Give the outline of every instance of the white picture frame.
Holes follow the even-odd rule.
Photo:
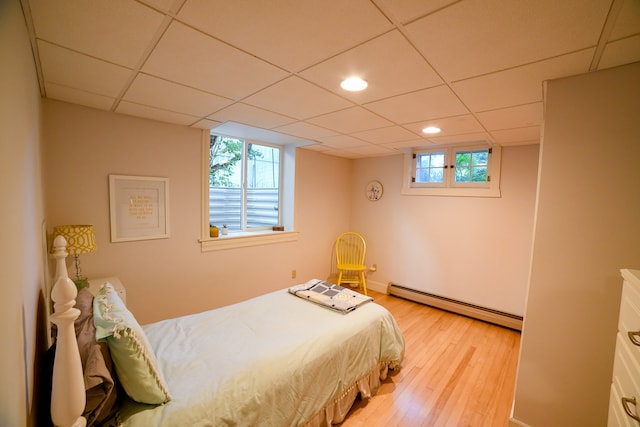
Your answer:
[[[157,177],[119,175],[110,174],[109,179],[110,212],[111,242],[119,242],[154,239],[169,238],[169,212],[168,208],[169,194],[169,178]]]

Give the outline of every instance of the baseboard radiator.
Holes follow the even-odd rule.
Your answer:
[[[389,283],[387,290],[388,294],[459,314],[498,325],[517,330],[522,330],[523,317],[484,307],[471,304],[425,292],[409,288],[393,283]]]

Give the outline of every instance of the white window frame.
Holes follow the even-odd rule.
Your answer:
[[[413,149],[406,153],[404,157],[403,186],[400,194],[407,195],[438,196],[481,197],[501,197],[500,186],[501,156],[501,146],[488,146],[488,144],[473,144],[469,145],[441,146],[428,149]],[[490,149],[487,172],[488,182],[455,182],[455,169],[450,166],[455,164],[456,153],[462,151],[473,151],[481,149]],[[445,166],[444,179],[442,183],[418,183],[414,182],[416,171],[416,155],[420,153],[437,153],[440,152],[445,153]]]
[[[274,231],[270,229],[252,229],[248,231],[235,232],[228,235],[221,235],[215,238],[209,237],[209,154],[210,134],[209,130],[202,130],[202,166],[201,237],[199,241],[202,252],[214,251],[262,245],[298,241],[298,233],[294,229],[293,215],[294,203],[295,161],[295,153],[296,147],[292,145],[278,145],[281,149],[282,172],[280,176],[280,217],[285,231]],[[273,144],[257,141],[253,141],[259,144],[268,146]]]

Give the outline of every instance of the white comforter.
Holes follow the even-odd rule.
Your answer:
[[[124,426],[279,426],[322,425],[329,421],[338,422],[359,390],[364,394],[375,393],[380,377],[384,378],[387,367],[396,368],[404,356],[404,339],[394,319],[386,309],[374,303],[365,304],[349,314],[341,314],[304,300],[282,290],[227,307],[143,326],[155,353],[173,400],[162,406],[141,405],[128,402],[122,408]]]

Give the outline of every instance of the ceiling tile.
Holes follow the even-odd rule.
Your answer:
[[[185,1],[186,0],[137,0],[139,1],[161,10],[164,12],[166,12],[174,14],[178,11]]]
[[[491,134],[496,142],[500,144],[508,144],[535,141],[540,142],[540,126],[533,126],[531,127],[526,127],[514,129],[499,130],[491,131]]]
[[[395,142],[380,144],[381,145],[388,148],[393,149],[400,151],[405,151],[411,148],[425,148],[432,147],[435,145],[428,140],[422,139],[415,139],[417,140],[403,141]]]
[[[583,1],[578,8],[574,2],[551,0],[531,0],[515,1],[493,0],[469,0],[457,3],[409,24],[406,29],[420,50],[447,81],[452,81],[493,72],[595,46],[598,42],[610,5],[610,1]]]
[[[380,145],[369,144],[367,145],[358,147],[350,148],[349,151],[356,154],[364,157],[375,156],[395,155],[400,153],[398,151],[392,148],[387,147]]]
[[[236,103],[208,116],[210,118],[222,122],[231,121],[248,124],[262,128],[269,129],[296,121],[296,119],[291,118],[256,107],[241,103]]]
[[[329,147],[325,146],[322,144],[310,144],[312,145],[307,145],[301,148],[319,152],[324,152],[329,151],[332,149]]]
[[[542,124],[543,114],[543,102],[536,103],[513,107],[483,112],[476,114],[477,119],[482,123],[487,130],[509,129],[513,128],[531,126],[536,126]]]
[[[637,35],[640,30],[640,2],[636,0],[620,0],[624,2],[618,15],[610,36],[610,40],[615,40],[636,34]]]
[[[333,148],[340,149],[349,149],[355,147],[366,145],[370,145],[366,142],[358,139],[347,135],[336,135],[333,136],[318,138],[319,141],[323,143],[323,145]]]
[[[143,68],[144,72],[205,91],[233,99],[239,99],[248,95],[271,83],[284,78],[287,74],[281,70],[265,62],[179,23],[174,22],[169,27],[148,59]]]
[[[132,74],[131,70],[50,44],[43,41],[38,41],[38,49],[40,56],[43,77],[45,81],[115,98],[120,92]]]
[[[60,100],[71,103],[90,107],[103,110],[110,110],[115,101],[115,98],[100,95],[55,84],[56,83],[46,82],[45,85],[47,98]]]
[[[348,159],[356,159],[365,157],[367,156],[356,154],[347,150],[346,150],[330,149],[332,150],[328,150],[324,153],[337,157],[340,157]]]
[[[347,108],[353,105],[349,101],[345,100],[298,77],[292,76],[257,93],[243,100],[243,102],[275,112],[299,119],[304,119]]]
[[[417,135],[400,126],[391,126],[388,127],[376,129],[353,133],[352,136],[369,142],[378,144],[391,142],[412,140],[417,138]]]
[[[121,101],[116,109],[117,113],[125,114],[145,118],[163,122],[185,125],[190,125],[198,121],[197,117],[187,115],[160,109],[133,103],[126,101]]]
[[[134,102],[134,103],[146,105],[194,116],[205,116],[230,104],[231,100],[174,83],[151,76],[140,73],[136,77],[122,99]]]
[[[275,128],[272,130],[282,133],[312,140],[317,140],[320,138],[336,135],[335,132],[315,125],[303,122],[298,122],[289,124]]]
[[[300,138],[274,131],[234,122],[225,122],[212,129],[212,132],[221,135],[226,135],[238,138],[259,141],[281,145],[292,144],[309,143],[304,138]]]
[[[188,0],[179,13],[178,18],[203,31],[268,61],[279,65],[290,71],[297,71],[391,29],[392,25],[369,0],[309,0],[301,1],[279,0],[263,1],[241,0],[232,1]]]
[[[437,145],[454,144],[461,144],[483,142],[494,142],[490,134],[483,132],[475,132],[471,133],[456,135],[433,137],[428,138],[432,143]]]
[[[398,31],[393,31],[303,71],[300,75],[331,91],[338,92],[342,95],[358,103],[363,103],[442,84],[442,80],[424,59]],[[358,92],[350,92],[340,89],[340,82],[350,76],[358,76],[367,81],[369,85],[366,90]]]
[[[453,116],[468,113],[467,109],[447,86],[443,85],[437,87],[423,90],[390,98],[383,100],[365,104],[365,107],[391,120],[396,123],[401,124],[441,117]]]
[[[379,4],[387,11],[393,14],[400,22],[404,23],[442,8],[449,4],[454,3],[459,0],[379,0]]]
[[[602,56],[598,65],[598,69],[608,68],[634,62],[640,61],[640,35],[639,35],[608,43],[606,45]]]
[[[425,135],[422,131],[425,127],[430,126],[440,127],[441,131],[437,136],[442,136],[462,134],[466,134],[474,132],[482,132],[484,130],[480,123],[470,114],[458,116],[424,121],[404,125],[404,127],[418,134]],[[431,141],[434,137],[426,136]]]
[[[205,118],[205,119],[200,120],[192,125],[192,127],[195,127],[203,129],[207,129],[209,130],[221,124],[222,123],[214,120],[210,120]]]
[[[316,117],[308,120],[308,122],[342,133],[348,134],[360,131],[385,127],[392,125],[392,123],[385,119],[360,107],[354,107]]]
[[[543,81],[564,76],[579,74],[588,71],[595,49],[588,49],[582,51],[495,73],[457,82],[452,84],[453,89],[472,111],[484,111],[542,101]]]
[[[29,0],[37,37],[41,39],[55,40],[57,44],[89,55],[132,68],[137,66],[143,58],[151,41],[155,38],[166,17],[152,9],[137,2],[128,0],[94,0],[90,1],[78,0],[53,1],[47,0]]]

